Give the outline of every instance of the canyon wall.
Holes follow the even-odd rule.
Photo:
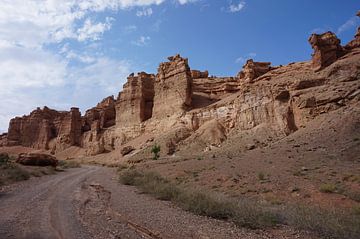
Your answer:
[[[122,148],[124,144],[141,135],[150,135],[156,137],[169,137],[166,145],[168,153],[175,153],[177,144],[187,139],[194,143],[200,135],[216,134],[218,138],[208,137],[210,141],[217,145],[226,139],[234,131],[245,131],[261,128],[271,131],[273,136],[281,138],[297,130],[319,115],[339,108],[358,98],[360,94],[359,87],[360,64],[359,31],[356,35],[355,39],[344,47],[340,46],[340,40],[331,31],[320,35],[314,34],[308,39],[314,51],[311,62],[292,63],[286,66],[272,67],[270,62],[256,62],[250,59],[244,65],[241,71],[234,77],[220,77],[210,76],[208,71],[191,70],[187,59],[177,55],[168,58],[169,61],[160,64],[156,75],[143,72],[129,76],[116,100],[113,96],[105,98],[95,107],[87,110],[82,117],[78,108],[73,108],[69,111],[57,111],[45,107],[36,109],[27,116],[17,117],[10,121],[8,133],[0,136],[0,146],[11,146],[18,145],[47,150],[53,153],[60,152],[72,146],[83,148],[86,155],[94,155]]]
[[[192,81],[190,68],[188,64],[188,59],[183,58],[179,55],[174,55],[176,56],[169,57],[169,62],[165,62],[160,64],[157,75],[156,76],[154,88],[155,92],[154,101],[153,113],[153,117],[159,119],[165,118],[175,114],[177,115],[181,114],[192,106]]]

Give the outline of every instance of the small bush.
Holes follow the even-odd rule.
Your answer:
[[[30,173],[18,166],[14,164],[11,164],[10,166],[9,164],[6,170],[6,176],[7,180],[12,181],[21,181],[26,180],[30,178]]]
[[[330,183],[326,184],[322,184],[320,187],[320,192],[327,193],[335,193],[337,189],[336,185],[332,184],[328,184]]]
[[[0,154],[0,164],[7,164],[8,163],[10,159],[8,155],[9,154],[1,153]]]
[[[59,160],[58,163],[58,167],[62,169],[74,168],[78,168],[82,166],[81,165],[79,162],[72,160]]]
[[[159,145],[155,144],[156,145],[153,145],[151,149],[151,153],[152,153],[154,154],[153,159],[154,160],[158,160],[160,156],[159,154],[161,149]]]
[[[259,172],[258,175],[258,179],[262,181],[265,180],[265,174],[263,172]]]

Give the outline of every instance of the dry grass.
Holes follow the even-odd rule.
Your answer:
[[[126,185],[131,185],[136,186],[141,189],[144,193],[150,194],[161,200],[170,200],[183,209],[199,215],[207,216],[218,219],[225,219],[231,221],[240,226],[251,228],[261,228],[273,226],[279,222],[277,215],[269,210],[257,206],[257,204],[249,200],[233,201],[215,195],[208,192],[202,192],[185,189],[178,186],[165,179],[156,173],[150,172],[145,173],[132,169],[124,170],[120,173],[120,182]]]
[[[262,228],[271,227],[280,223],[290,225],[291,227],[312,232],[322,237],[326,238],[341,239],[345,238],[350,239],[360,238],[360,215],[357,209],[347,211],[335,210],[328,210],[306,206],[272,205],[270,209],[268,206],[254,201],[243,198],[235,201],[209,192],[201,192],[183,188],[178,185],[171,182],[156,173],[150,172],[143,172],[132,169],[124,169],[120,171],[120,182],[127,185],[137,186],[142,192],[150,194],[161,200],[168,200],[173,202],[181,208],[196,214],[234,222],[236,225],[249,228]]]
[[[60,169],[77,168],[81,167],[81,164],[78,162],[74,160],[59,160],[57,168]]]
[[[5,163],[1,163],[0,168],[0,180],[1,184],[6,184],[14,182],[26,180],[30,178],[30,173],[15,163],[10,161],[9,161]]]

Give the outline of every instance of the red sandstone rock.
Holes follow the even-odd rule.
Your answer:
[[[355,39],[354,39],[348,43],[345,47],[345,49],[350,50],[355,48],[360,47],[360,27],[358,27],[356,35],[355,34]],[[358,11],[357,14],[358,17],[360,17],[360,11]]]
[[[333,33],[329,31],[320,35],[316,34],[312,34],[309,41],[314,51],[312,55],[312,61],[313,67],[317,70],[321,69],[328,66],[334,62],[340,57],[344,54],[344,51],[340,44],[340,40],[336,37],[337,36]]]
[[[116,110],[115,109],[115,100],[113,96],[109,96],[101,101],[101,102],[97,104],[97,106],[86,111],[85,115],[83,118],[83,124],[82,129],[83,131],[87,131],[91,129],[91,125],[92,125],[94,121],[99,121],[99,128],[101,129],[110,127],[114,125],[115,125]]]
[[[128,79],[127,83],[123,85],[123,91],[119,93],[116,105],[116,123],[121,127],[125,127],[131,125],[138,124],[152,117],[154,94],[154,87],[155,75],[151,74],[148,74],[144,72],[140,72],[136,77],[133,73],[126,79]]]
[[[208,78],[209,74],[207,70],[203,72],[198,70],[191,70],[191,77],[194,79],[204,78]]]
[[[58,160],[54,157],[50,155],[45,154],[33,153],[28,153],[26,154],[20,154],[17,159],[16,162],[22,164],[22,165],[35,166],[51,166],[56,167],[58,163]]]
[[[188,59],[184,58],[183,59],[180,55],[176,55],[168,58],[169,62],[161,63],[158,69],[158,73],[156,77],[154,89],[155,89],[153,116],[156,118],[165,118],[172,115],[177,114],[181,114],[185,111],[191,107],[192,93],[192,81],[190,68],[188,64]]]
[[[271,64],[270,62],[255,62],[251,59],[249,59],[243,67],[242,71],[239,72],[237,77],[240,78],[241,82],[250,83],[254,82],[256,78],[260,77],[261,76],[266,73],[272,69]]]
[[[120,152],[122,156],[124,156],[130,153],[134,150],[135,150],[135,148],[131,146],[127,146],[123,148],[122,148]]]
[[[31,112],[29,116],[17,117],[10,121],[9,130],[7,137],[7,145],[11,146],[14,145],[19,145],[41,149],[49,149],[50,147],[49,143],[53,138],[56,142],[53,143],[52,147],[63,148],[73,145],[79,145],[81,134],[81,116],[78,108],[72,108],[70,112],[59,112],[45,107],[42,109],[39,108]]]

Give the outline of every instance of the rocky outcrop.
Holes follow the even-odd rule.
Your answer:
[[[141,72],[136,76],[132,73],[127,79],[127,83],[123,87],[123,91],[119,93],[116,105],[116,123],[121,127],[125,127],[140,123],[145,121],[152,117],[153,106],[154,102],[154,87],[155,75],[151,74],[148,74],[144,72]]]
[[[312,34],[310,38],[309,37],[309,42],[314,50],[314,52],[312,55],[312,61],[313,67],[317,70],[323,69],[323,68],[328,66],[334,62],[344,54],[344,50],[340,44],[340,41],[333,32],[328,31],[328,32],[321,34]]]
[[[16,162],[23,165],[32,166],[51,166],[56,167],[58,163],[58,160],[53,156],[45,154],[35,153],[21,153],[16,160]]]
[[[81,137],[82,129],[81,131],[82,125],[82,123],[81,114],[78,108],[73,107],[69,113],[65,114],[63,118],[59,119],[55,119],[54,123],[59,126],[58,127],[58,132],[56,141],[57,147],[61,147],[62,149],[75,145],[79,146],[80,145]]]
[[[109,96],[101,101],[101,102],[97,104],[97,106],[86,111],[82,121],[82,129],[83,131],[87,131],[92,129],[94,129],[90,127],[94,126],[98,127],[101,129],[107,128],[112,126],[115,125],[115,119],[116,115],[115,106],[115,100],[113,96]],[[95,123],[94,122],[98,121],[98,123],[93,124]]]
[[[8,145],[7,144],[7,135],[9,134],[6,133],[4,133],[0,135],[0,147]]]
[[[209,74],[207,70],[202,72],[203,71],[195,70],[191,70],[191,77],[194,79],[204,78],[208,78]]]
[[[45,107],[42,109],[39,108],[31,112],[29,116],[17,117],[11,120],[7,137],[7,145],[11,146],[14,145],[20,145],[28,147],[32,147],[38,149],[49,149],[55,147],[61,148],[62,149],[74,145],[79,145],[81,138],[81,116],[78,108],[72,108],[70,112],[60,112]]]
[[[357,32],[354,39],[348,43],[345,47],[345,49],[350,50],[355,48],[360,47],[360,27],[358,27]],[[358,17],[360,17],[360,11],[358,11],[357,14]]]
[[[359,80],[360,49],[354,44],[344,50],[340,45],[340,41],[331,31],[320,35],[314,34],[309,40],[314,50],[312,62],[292,63],[286,66],[272,67],[269,62],[256,62],[248,60],[237,77],[209,77],[208,73],[195,70],[191,71],[187,59],[177,55],[168,58],[169,62],[161,63],[156,76],[142,72],[136,75],[131,74],[116,100],[111,96],[104,99],[82,117],[78,108],[72,108],[70,112],[53,110],[46,107],[37,109],[26,116],[11,119],[8,134],[0,135],[0,146],[20,145],[45,150],[56,153],[72,146],[83,147],[82,153],[94,155],[119,149],[119,155],[129,150],[123,145],[141,135],[135,142],[140,144],[149,137],[155,138],[157,143],[161,144],[163,153],[171,155],[177,153],[182,143],[192,144],[196,151],[199,142],[205,147],[218,147],[238,132],[252,135],[258,132],[265,132],[266,137],[281,138],[307,125],[308,122],[320,115],[340,108],[360,99]],[[242,134],[235,142],[245,142]],[[136,147],[136,155],[146,148]],[[323,70],[314,72],[314,68]],[[257,147],[263,143],[256,143]]]
[[[184,58],[183,59],[180,55],[176,55],[168,58],[170,62],[165,62],[160,64],[156,78],[154,87],[155,91],[153,113],[154,118],[163,119],[169,116],[176,114],[181,114],[185,111],[191,107],[192,93],[192,80],[190,68],[188,64],[188,59]]]
[[[201,108],[207,106],[228,96],[236,92],[240,89],[239,79],[234,77],[211,77],[209,78],[199,78],[193,79],[193,83],[192,88],[193,89],[192,102],[193,108]]]
[[[240,80],[241,83],[252,83],[259,77],[263,75],[269,71],[272,70],[271,63],[269,62],[255,62],[251,59],[249,59],[243,67],[242,71],[239,72],[237,76]]]

